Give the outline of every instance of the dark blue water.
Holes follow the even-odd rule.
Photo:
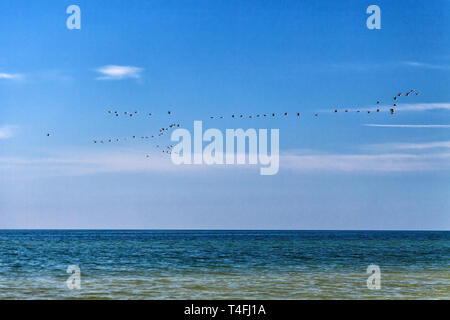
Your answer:
[[[0,299],[57,299],[62,298],[101,299],[105,298],[122,299],[179,299],[183,298],[190,299],[319,299],[426,298],[437,299],[450,298],[450,232],[337,231],[157,231],[37,230],[33,231],[17,230],[0,230]],[[81,289],[70,290],[66,283],[68,276],[66,270],[69,265],[79,266],[81,273]],[[367,288],[367,267],[373,264],[380,268],[381,287],[377,290]]]

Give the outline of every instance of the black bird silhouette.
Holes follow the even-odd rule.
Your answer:
[[[169,116],[171,113],[171,111],[168,111]]]
[[[394,109],[392,108],[390,108],[390,114],[394,114]]]
[[[284,116],[287,116],[289,114],[286,112],[285,111]]]
[[[46,136],[49,137],[50,135],[50,133],[47,133]]]
[[[297,116],[300,116],[300,113],[297,113]]]
[[[377,101],[377,104],[380,104],[380,101]]]

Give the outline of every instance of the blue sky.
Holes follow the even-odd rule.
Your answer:
[[[345,1],[145,1],[141,0],[85,1],[41,1],[5,0],[0,3],[0,228],[206,228],[231,229],[450,229],[450,127],[450,71],[448,1]],[[91,143],[93,139],[150,135],[173,121],[191,130],[194,120],[203,120],[204,128],[280,128],[280,172],[274,176],[261,176],[255,166],[173,166],[169,157],[158,152],[153,142],[129,141],[100,145]],[[394,117],[386,113],[331,113],[335,108],[368,110],[379,99],[385,111],[395,93],[417,88],[421,95],[400,99]],[[304,116],[265,120],[229,118],[232,113],[246,114],[300,112]],[[81,7],[81,30],[68,30],[66,8],[73,3]],[[366,8],[375,3],[381,8],[381,30],[368,30]],[[135,118],[109,116],[107,110],[140,111]],[[210,120],[209,115],[225,115],[225,120]],[[168,137],[162,137],[161,144],[168,144]],[[153,113],[151,120],[142,114]],[[174,114],[168,119],[167,110]]]

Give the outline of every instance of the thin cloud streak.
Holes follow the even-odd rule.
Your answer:
[[[382,127],[401,128],[450,128],[450,124],[433,125],[427,124],[401,124],[364,124],[365,126],[372,127]]]
[[[284,168],[288,168],[295,171],[308,172],[314,171],[317,172],[330,171],[353,172],[401,172],[424,171],[437,171],[450,169],[450,153],[426,154],[387,153],[385,154],[354,154],[344,155],[340,154],[318,155],[290,155],[282,157],[280,163],[280,170]]]
[[[29,158],[25,157],[0,157],[0,170],[6,172],[14,172],[14,176],[30,177],[43,176],[78,176],[96,174],[123,173],[123,174],[136,173],[193,174],[197,175],[203,173],[210,174],[212,169],[221,171],[253,169],[261,167],[257,165],[176,165],[172,163],[169,156],[152,155],[148,159],[141,150],[97,151],[76,151],[69,152],[40,157]],[[286,170],[303,173],[350,172],[354,173],[397,172],[435,171],[450,170],[450,152],[425,153],[420,151],[435,147],[450,147],[450,141],[425,144],[404,144],[392,145],[390,149],[412,149],[417,153],[397,153],[392,150],[377,154],[332,154],[314,153],[309,150],[304,152],[286,153],[280,155],[280,173]]]
[[[8,139],[14,137],[17,129],[17,126],[11,125],[3,125],[5,126],[0,126],[0,139]]]
[[[139,79],[143,70],[144,69],[138,67],[130,66],[106,65],[95,70],[103,75],[96,78],[98,80],[119,80],[128,78],[132,78]]]
[[[421,68],[434,69],[446,70],[450,69],[450,66],[446,65],[441,65],[426,63],[414,61],[404,61],[403,64],[408,66]]]
[[[0,73],[0,79],[11,80],[19,80],[23,78],[23,75],[21,74],[2,73]]]

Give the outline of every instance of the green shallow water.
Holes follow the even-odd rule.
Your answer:
[[[0,299],[450,299],[450,232],[318,231],[83,231],[40,231],[2,230],[0,234]],[[366,283],[368,276],[366,270],[369,264],[377,264],[381,270],[381,290],[368,290]],[[78,265],[81,270],[81,290],[68,290],[66,283],[68,265]]]

